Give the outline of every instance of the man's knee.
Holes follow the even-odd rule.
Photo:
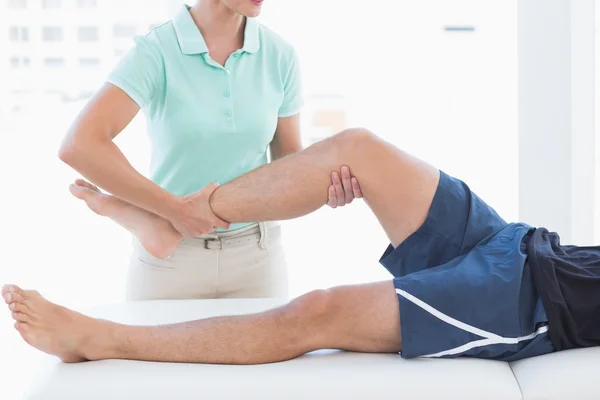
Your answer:
[[[332,310],[333,299],[333,295],[330,290],[315,290],[298,297],[285,307],[285,313],[287,317],[292,319],[303,325],[317,325],[326,321]]]
[[[333,140],[336,144],[338,146],[346,148],[350,147],[359,149],[359,148],[373,144],[378,142],[379,138],[375,134],[369,130],[365,128],[349,128],[333,136]]]
[[[364,155],[364,151],[374,147],[378,143],[382,141],[373,133],[367,129],[363,128],[349,128],[311,146],[311,148],[321,153],[316,154],[326,155],[327,160],[339,163],[347,163],[356,159]]]
[[[339,162],[344,163],[349,163],[351,168],[355,166],[354,164],[365,158],[374,157],[381,149],[384,142],[379,137],[369,130],[364,128],[350,128],[339,133],[330,138]]]

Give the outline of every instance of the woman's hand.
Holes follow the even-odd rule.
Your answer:
[[[209,200],[211,195],[219,185],[212,183],[199,191],[184,197],[180,196],[176,215],[169,219],[173,225],[183,236],[188,238],[197,237],[207,233],[214,232],[217,228],[228,229],[231,224],[218,218],[212,211],[210,207]]]
[[[342,166],[341,171],[341,178],[337,171],[332,173],[332,184],[329,188],[328,193],[328,201],[327,205],[333,208],[341,207],[352,202],[356,198],[363,198],[360,186],[357,179],[350,174],[350,169],[346,166]]]

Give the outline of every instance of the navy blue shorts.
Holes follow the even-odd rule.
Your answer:
[[[554,352],[548,333],[547,317],[533,283],[526,256],[526,241],[533,228],[525,224],[508,224],[489,206],[469,189],[465,183],[440,172],[440,181],[425,223],[395,249],[390,245],[380,261],[394,277],[394,282],[400,305],[402,344],[402,356],[407,358],[418,357],[456,357],[463,356],[510,361]]]

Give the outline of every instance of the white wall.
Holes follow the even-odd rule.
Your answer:
[[[571,219],[572,239],[573,243],[594,244],[598,239],[595,235],[594,217],[599,199],[597,195],[596,164],[597,153],[595,144],[596,140],[595,120],[596,116],[596,90],[595,86],[596,64],[595,0],[571,0],[571,74],[571,155],[572,159],[571,170],[572,185],[571,196],[571,204],[572,214]]]
[[[8,85],[9,77],[8,59],[0,59],[0,76],[8,78],[8,79],[0,79],[0,115],[7,110],[9,106],[7,97],[8,91]],[[0,38],[0,49],[4,50],[8,44],[8,28],[1,31]],[[6,12],[2,12],[2,7],[0,4],[0,27],[8,27]],[[2,125],[0,120],[0,130]]]
[[[597,204],[600,203],[600,80],[597,74],[595,80],[596,95],[595,99],[596,105],[596,116],[595,120],[596,126],[596,153],[595,151],[596,159],[596,199],[595,197],[596,206],[595,215],[596,213],[595,222],[596,229],[595,232],[595,239],[596,243],[600,242],[600,205]],[[596,59],[595,57],[596,66],[600,66],[600,0],[596,0],[595,7],[595,20],[596,22],[595,33]]]
[[[537,0],[521,0],[518,6],[519,110],[519,212],[521,220],[537,226],[543,226],[560,233],[563,243],[590,244],[594,239],[595,176],[594,169],[594,50],[594,0],[557,0],[553,1]]]

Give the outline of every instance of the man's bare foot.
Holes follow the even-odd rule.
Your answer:
[[[102,343],[110,334],[110,322],[91,318],[52,303],[43,298],[40,294],[34,291],[24,290],[14,285],[5,285],[2,289],[2,296],[16,322],[15,327],[25,341],[30,345],[46,353],[59,357],[63,362],[71,363],[102,358],[103,348],[110,348]]]
[[[158,258],[165,258],[172,254],[183,237],[169,222],[163,218],[108,194],[104,194],[95,186],[83,180],[77,180],[69,188],[72,194],[79,199],[84,200],[90,209],[99,215],[108,217],[134,234],[149,253]]]

